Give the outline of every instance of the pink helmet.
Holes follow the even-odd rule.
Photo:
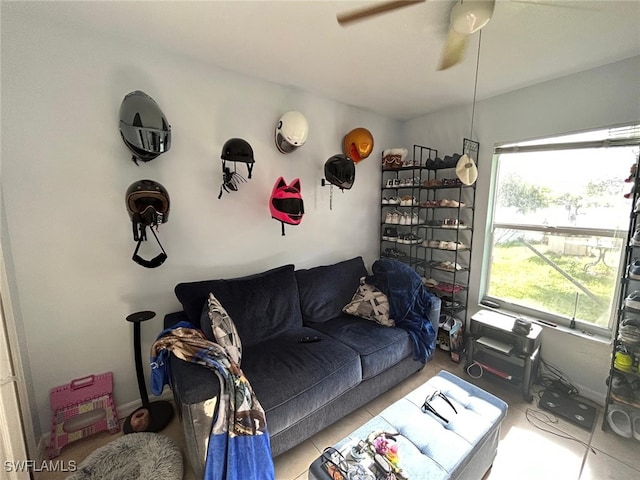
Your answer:
[[[284,235],[284,224],[297,225],[301,222],[304,211],[304,207],[301,192],[300,180],[297,178],[288,185],[283,177],[279,177],[275,183],[272,192],[269,203],[271,216],[282,223],[282,235]]]

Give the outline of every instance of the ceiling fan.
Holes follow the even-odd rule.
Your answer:
[[[459,0],[451,10],[449,26],[447,37],[443,50],[438,70],[445,70],[462,61],[469,36],[483,28],[492,18],[496,0]],[[340,25],[344,26],[363,19],[412,5],[425,2],[427,0],[396,0],[381,2],[371,6],[337,15],[337,20]]]

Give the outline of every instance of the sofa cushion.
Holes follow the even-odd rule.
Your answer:
[[[361,256],[331,265],[297,270],[295,273],[298,284],[303,322],[320,322],[332,319],[342,314],[342,308],[350,302],[359,285],[360,278],[368,274]]]
[[[266,413],[270,436],[278,433],[322,407],[331,400],[360,383],[361,379],[360,361],[356,352],[335,339],[309,328],[303,327],[291,330],[248,348],[244,349],[241,367]],[[299,343],[301,337],[319,335],[323,339],[315,343]]]
[[[210,341],[214,339],[210,322],[206,321],[202,325],[200,320],[203,309],[207,308],[208,293],[213,293],[235,323],[244,347],[250,346],[277,335],[291,328],[302,327],[302,321],[297,286],[293,265],[286,265],[264,272],[239,278],[180,283],[175,288],[175,294],[181,303],[190,322],[200,327]]]
[[[373,377],[406,358],[412,356],[412,344],[408,333],[403,329],[382,326],[370,321],[351,316],[343,313],[341,316],[326,322],[314,324],[314,328],[342,342],[357,352],[360,356],[362,367],[362,374],[363,380]]]

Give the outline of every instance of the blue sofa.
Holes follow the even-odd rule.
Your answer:
[[[336,264],[296,270],[293,265],[286,265],[247,277],[180,283],[174,289],[184,311],[168,314],[165,318],[165,329],[184,319],[203,330],[209,339],[214,339],[205,302],[210,291],[216,296],[235,323],[242,342],[242,367],[266,413],[273,457],[279,455],[360,407],[422,368],[424,364],[413,359],[412,343],[407,332],[399,328],[391,328],[343,313],[342,308],[350,302],[359,285],[360,278],[369,275],[362,258],[357,257]],[[219,394],[219,383],[214,373],[200,366],[171,357],[170,364],[173,395],[182,421],[189,460],[196,474],[202,475],[206,458],[207,441]],[[436,332],[440,309],[440,299],[432,295],[431,309],[425,314]],[[300,338],[317,335],[323,339],[316,343],[300,343]]]

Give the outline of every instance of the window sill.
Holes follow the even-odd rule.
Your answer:
[[[478,308],[492,311],[516,318],[522,318],[530,321],[542,327],[543,331],[554,331],[591,341],[597,342],[602,344],[611,345],[612,341],[612,334],[609,332],[592,332],[578,326],[574,329],[569,328],[569,327],[545,320],[539,319],[530,315],[526,315],[503,309],[503,308],[498,309],[492,308],[482,304],[478,304]]]

